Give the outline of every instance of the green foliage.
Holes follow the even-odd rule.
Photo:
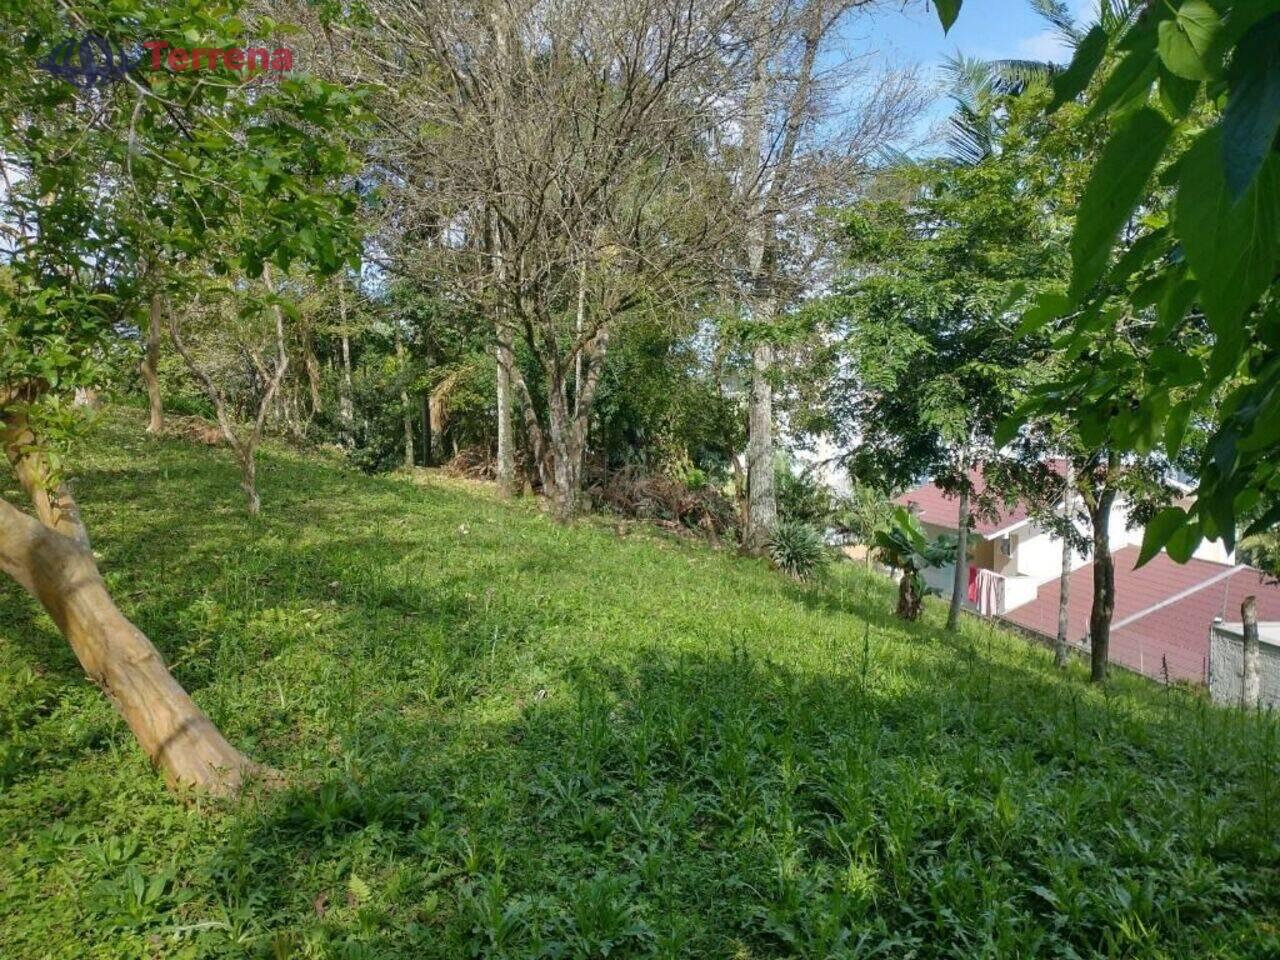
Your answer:
[[[1108,264],[1112,247],[1133,208],[1142,196],[1171,133],[1171,126],[1156,110],[1145,108],[1136,112],[1120,127],[1103,152],[1082,198],[1071,241],[1072,275],[1071,297],[1077,302],[1100,279]]]
[[[1042,379],[1043,334],[1023,343],[1013,336],[1020,306],[1068,274],[1066,243],[1070,227],[1072,163],[1046,164],[1041,142],[1061,137],[1058,123],[1044,120],[1040,109],[1049,93],[1041,84],[1015,97],[998,97],[988,110],[1000,109],[999,151],[970,164],[936,163],[915,165],[885,173],[874,196],[855,205],[846,218],[848,272],[822,306],[831,344],[816,423],[850,452],[847,466],[855,479],[898,490],[926,475],[960,482],[958,451],[990,449],[992,434],[1029,386]]]
[[[845,564],[820,585],[797,585],[748,558],[636,529],[619,539],[609,524],[554,525],[529,502],[503,503],[465,483],[364,476],[266,444],[259,473],[272,510],[252,523],[224,496],[235,470],[220,451],[142,436],[142,415],[106,416],[91,458],[74,464],[87,522],[123,611],[148,632],[186,687],[235,742],[286,774],[293,787],[261,802],[214,808],[176,804],[48,619],[14,583],[0,582],[0,940],[6,960],[79,958],[350,957],[414,960],[497,957],[634,957],[1079,956],[1260,958],[1277,953],[1280,730],[1274,717],[1213,709],[1199,697],[1120,673],[1104,691],[1086,688],[1079,664],[1060,677],[1047,651],[989,624],[963,621],[958,639],[941,632],[945,609],[930,603],[916,626],[888,618],[892,584]]]
[[[2,0],[0,10],[0,145],[6,161],[6,186],[0,197],[0,218],[15,229],[0,283],[0,394],[29,417],[40,444],[55,453],[74,426],[58,415],[78,386],[106,387],[105,374],[124,367],[110,355],[133,345],[141,305],[157,289],[181,290],[181,300],[198,302],[212,277],[258,277],[268,261],[285,273],[294,262],[330,274],[356,254],[355,195],[342,183],[354,168],[338,132],[364,123],[363,90],[342,88],[301,71],[262,83],[235,71],[172,72],[160,69],[86,92],[38,68],[37,61],[61,40],[92,33],[106,38],[118,49],[147,37],[180,46],[239,47],[287,29],[267,16],[252,16],[240,2],[211,6],[190,0],[160,4],[136,0],[96,0],[75,4]],[[251,286],[239,283],[238,297],[254,300]]]
[[[818,575],[827,565],[830,559],[830,552],[819,529],[809,523],[794,519],[782,519],[775,527],[766,544],[769,557],[776,568],[789,576],[801,580],[809,580]]]
[[[814,471],[808,470],[795,471],[786,462],[775,464],[775,491],[778,513],[781,520],[804,524],[822,530],[833,526],[839,502],[830,489],[818,477]]]
[[[926,591],[920,573],[926,569],[937,568],[954,561],[957,545],[956,538],[946,535],[931,539],[916,516],[906,506],[895,506],[888,521],[875,533],[874,542],[883,563],[916,579],[918,593],[922,594]]]
[[[731,459],[745,445],[745,432],[737,403],[723,391],[714,368],[709,367],[688,327],[689,318],[676,315],[661,322],[636,319],[620,326],[610,345],[609,357],[593,409],[592,446],[610,468],[639,463],[654,471],[663,471],[686,483],[689,469],[701,471],[707,481],[719,486],[727,479]]]
[[[1277,349],[1280,315],[1274,290],[1280,257],[1280,160],[1275,147],[1280,121],[1280,12],[1270,0],[1232,0],[1219,4],[1184,0],[1145,8],[1142,16],[1123,20],[1106,57],[1073,75],[1088,104],[1087,119],[1108,119],[1112,137],[1085,193],[1073,242],[1072,302],[1061,309],[1065,334],[1060,342],[1068,357],[1087,359],[1097,371],[1063,375],[1022,410],[1022,421],[1050,411],[1068,412],[1090,444],[1144,453],[1162,445],[1169,458],[1186,457],[1187,426],[1202,421],[1208,436],[1195,455],[1199,484],[1191,510],[1165,513],[1160,524],[1149,529],[1143,553],[1149,558],[1162,542],[1180,556],[1188,556],[1203,536],[1234,545],[1242,518],[1252,521],[1244,535],[1267,530],[1280,518],[1280,359]],[[1100,351],[1101,338],[1124,330],[1126,347]],[[1122,226],[1126,229],[1122,254],[1109,269],[1113,239]],[[1172,219],[1166,213],[1169,185],[1178,187]],[[1155,362],[1189,353],[1188,362]],[[1158,187],[1142,189],[1153,171]],[[1087,88],[1078,81],[1097,70]]]

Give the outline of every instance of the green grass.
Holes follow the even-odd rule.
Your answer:
[[[273,446],[262,457],[263,518],[246,518],[227,451],[145,438],[136,414],[113,412],[78,459],[78,493],[114,596],[168,657],[178,677],[235,743],[289,775],[293,788],[254,808],[184,806],[167,794],[102,696],[87,681],[47,618],[10,582],[0,587],[0,957],[743,957],[1280,957],[1280,740],[1275,722],[1214,709],[1190,695],[1120,675],[1105,694],[1053,671],[1045,651],[974,621],[955,639],[942,634],[938,604],[913,628],[892,620],[892,585],[847,565],[816,586],[798,586],[749,559],[594,520],[560,529],[527,501],[504,505],[483,489],[439,479],[370,478]]]

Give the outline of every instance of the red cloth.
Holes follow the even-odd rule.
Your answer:
[[[976,604],[978,599],[978,588],[977,584],[978,576],[978,567],[971,565],[968,568],[968,581],[967,596],[970,603]]]

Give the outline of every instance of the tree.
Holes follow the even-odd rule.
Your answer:
[[[1242,621],[1242,676],[1241,709],[1246,710],[1256,710],[1260,703],[1260,650],[1256,603],[1256,597],[1251,595],[1244,599],[1241,609]]]
[[[737,178],[740,212],[744,219],[742,300],[749,322],[744,339],[750,352],[748,411],[746,547],[759,550],[767,541],[778,516],[774,478],[774,384],[777,343],[776,317],[790,307],[828,251],[827,238],[811,223],[822,204],[846,200],[858,186],[872,156],[900,138],[923,104],[910,74],[888,74],[872,85],[873,93],[851,112],[833,106],[831,92],[837,85],[850,83],[858,65],[843,55],[834,42],[850,13],[869,4],[858,0],[805,0],[796,4],[756,3],[750,11],[749,81],[744,90],[741,114],[741,162]]]
[[[338,266],[346,200],[312,186],[341,156],[326,155],[318,135],[332,95],[340,106],[350,95],[301,78],[248,88],[243,76],[210,74],[193,83],[182,74],[125,75],[88,93],[38,68],[31,51],[69,34],[98,36],[117,52],[139,34],[185,46],[192,31],[211,47],[241,47],[254,24],[213,15],[199,4],[122,2],[72,5],[39,2],[5,6],[0,69],[0,116],[15,120],[0,127],[5,185],[0,201],[6,244],[0,278],[6,294],[0,301],[0,443],[32,505],[34,515],[0,501],[0,567],[47,609],[89,675],[103,687],[167,782],[222,792],[234,790],[259,768],[229,744],[170,674],[153,644],[120,613],[103,586],[61,459],[63,444],[78,427],[73,392],[102,383],[104,362],[142,306],[141,265],[197,251],[205,233],[234,220],[244,206],[255,210],[251,228],[237,232],[234,262],[253,276],[269,257],[285,265],[297,257]],[[235,136],[253,137],[253,150],[212,148],[235,146]],[[144,247],[144,224],[162,232]],[[152,217],[157,199],[168,205],[164,218]]]
[[[536,464],[544,466],[556,517],[567,521],[575,510],[590,419],[612,335],[655,302],[688,301],[703,295],[725,223],[713,214],[724,205],[725,178],[715,171],[709,147],[717,97],[727,79],[723,38],[733,34],[739,3],[703,6],[654,0],[646,3],[544,5],[479,2],[457,7],[384,3],[382,12],[399,27],[406,72],[424,78],[403,110],[415,120],[406,129],[432,131],[431,138],[396,152],[424,159],[406,170],[404,180],[433,191],[421,222],[458,225],[431,253],[457,291],[498,320],[499,474],[512,472],[506,405],[518,403]],[[514,357],[515,342],[532,365],[532,377]]]
[[[1186,560],[1202,538],[1219,539],[1233,549],[1240,519],[1252,518],[1244,536],[1268,530],[1280,517],[1280,435],[1272,427],[1280,417],[1280,370],[1273,333],[1279,316],[1274,292],[1280,249],[1280,161],[1275,144],[1280,117],[1273,92],[1280,17],[1273,4],[1231,0],[1215,6],[1196,0],[1122,8],[1115,32],[1096,28],[1081,40],[1071,65],[1060,77],[1050,109],[1059,109],[1084,95],[1087,122],[1113,125],[1082,200],[1072,243],[1072,281],[1064,295],[1040,306],[1074,333],[1066,348],[1091,340],[1099,319],[1120,300],[1148,321],[1133,335],[1145,345],[1128,365],[1067,377],[1046,390],[1045,404],[1070,397],[1082,429],[1094,430],[1098,410],[1106,412],[1102,431],[1117,449],[1140,451],[1159,441],[1171,459],[1179,458],[1189,423],[1199,416],[1210,421],[1212,435],[1197,459],[1198,487],[1191,508],[1168,507],[1147,528],[1140,562],[1167,546],[1173,559]],[[1152,181],[1177,187],[1172,213],[1145,209]],[[949,25],[960,8],[948,3],[942,20]],[[1190,340],[1195,345],[1189,352],[1173,344]],[[1119,238],[1124,240],[1120,257],[1112,256]]]
[[[263,283],[274,302],[264,309],[272,318],[270,343],[274,354],[269,369],[261,359],[252,332],[239,343],[239,352],[251,358],[256,376],[254,404],[257,408],[247,429],[238,429],[225,387],[219,384],[208,366],[201,363],[182,330],[183,325],[176,313],[169,316],[169,330],[172,343],[200,388],[213,406],[220,431],[230,448],[241,472],[241,486],[246,498],[246,509],[253,517],[260,513],[261,505],[256,478],[256,455],[268,416],[275,404],[289,364],[289,353],[286,346],[284,312],[276,296],[269,268],[263,265]],[[211,310],[206,311],[206,336],[211,334],[221,340],[242,325],[232,322],[226,315],[237,307],[233,292],[224,290],[220,297],[215,292]]]
[[[878,192],[844,214],[847,272],[820,308],[830,344],[828,389],[821,400],[829,411],[824,426],[848,452],[845,458],[854,477],[901,489],[928,475],[959,499],[960,537],[948,627],[954,629],[967,583],[967,535],[971,514],[992,513],[998,498],[989,492],[977,503],[973,475],[999,458],[994,430],[1041,374],[1040,357],[1014,336],[1022,297],[1065,272],[1064,241],[1069,220],[1058,179],[1042,163],[1035,95],[990,101],[983,110],[1000,109],[1009,115],[999,148],[972,162],[903,163],[883,173]]]

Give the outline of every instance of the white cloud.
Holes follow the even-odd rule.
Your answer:
[[[1018,58],[1052,62],[1062,64],[1068,63],[1071,59],[1073,52],[1071,47],[1057,31],[1048,29],[1019,41],[1018,47]]]

